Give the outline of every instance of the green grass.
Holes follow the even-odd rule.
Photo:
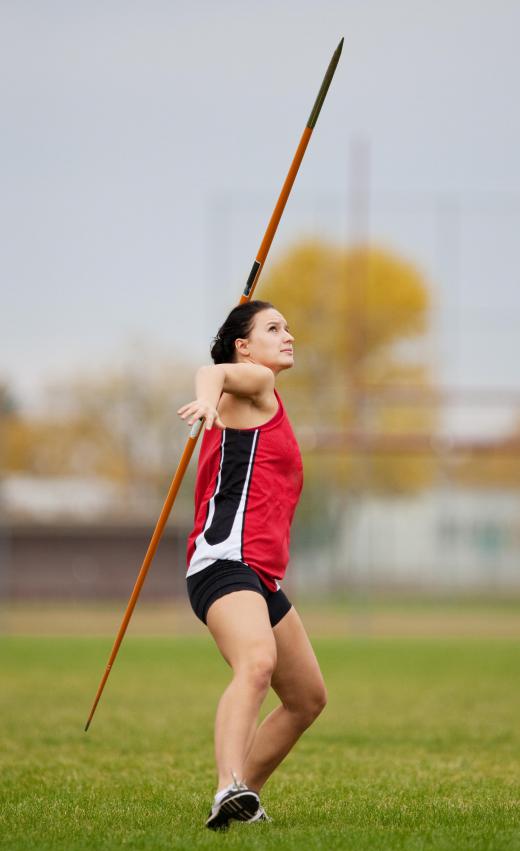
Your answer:
[[[520,849],[520,642],[507,639],[326,639],[314,642],[329,689],[329,706],[266,785],[262,801],[273,820],[272,824],[234,825],[226,835],[216,835],[203,828],[213,791],[212,725],[216,701],[230,674],[208,638],[146,639],[127,636],[89,732],[82,731],[112,640],[9,638],[0,640],[2,723],[0,738],[0,849],[71,850],[82,849],[271,849],[354,849],[360,851],[382,849],[477,851]]]

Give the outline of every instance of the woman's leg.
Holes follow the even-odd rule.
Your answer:
[[[244,780],[250,788],[258,792],[271,774],[291,749],[304,730],[310,725],[325,706],[327,697],[325,686],[317,660],[299,615],[293,607],[273,629],[277,652],[277,663],[270,683],[283,703],[269,714],[257,730],[245,763]]]
[[[255,591],[239,590],[216,599],[207,612],[207,625],[220,651],[233,670],[233,679],[222,696],[217,711],[215,729],[215,748],[218,776],[218,790],[228,786],[232,781],[232,771],[242,781],[244,777],[245,759],[254,738],[259,709],[270,686],[271,676],[276,664],[276,646],[265,599]]]

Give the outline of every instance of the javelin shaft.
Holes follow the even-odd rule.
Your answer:
[[[192,427],[191,431],[176,472],[171,484],[167,497],[157,523],[123,618],[112,648],[106,668],[100,683],[84,730],[87,731],[102,693],[134,609],[143,584],[147,574],[182,481],[197,442],[198,435],[203,422],[199,419]]]
[[[127,628],[168,518],[196,445],[202,426],[202,419],[194,423],[153,534],[118,632],[114,642],[106,668],[100,683],[85,728],[86,732],[90,725]],[[343,44],[342,38],[331,60],[287,175],[239,302],[242,303],[251,299],[301,163],[339,60]]]
[[[250,273],[239,304],[251,299],[261,271],[268,253],[294,182],[327,93],[341,55],[344,39],[342,38],[331,59],[313,107],[287,175]]]

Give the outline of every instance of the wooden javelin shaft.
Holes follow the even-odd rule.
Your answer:
[[[239,303],[242,303],[251,299],[261,271],[268,253],[294,182],[327,93],[341,55],[344,39],[342,38],[331,59],[310,115],[301,137],[300,141],[267,228]]]
[[[115,639],[106,668],[100,683],[85,728],[87,732],[129,623],[147,574],[197,442],[204,421],[199,420],[194,423],[154,531],[118,632]],[[251,299],[294,182],[338,63],[341,53],[344,39],[342,38],[331,59],[317,97],[293,159],[259,249],[239,303],[243,303]]]
[[[113,645],[107,665],[97,691],[85,728],[85,733],[89,727],[117,654],[133,612],[150,566],[187,468],[197,442],[198,435],[201,429],[202,421],[198,420],[192,427],[190,434],[179,463],[177,470],[173,479],[165,502],[154,531],[118,632]]]

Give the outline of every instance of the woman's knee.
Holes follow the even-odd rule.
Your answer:
[[[302,699],[289,708],[292,713],[297,717],[299,725],[304,729],[312,724],[314,720],[318,717],[325,707],[327,703],[328,695],[324,684],[320,683],[315,685],[306,692]]]
[[[251,653],[241,660],[239,664],[235,667],[235,675],[246,681],[248,685],[259,691],[266,691],[269,687],[271,682],[271,678],[276,665],[276,653],[266,649],[261,649]]]
[[[320,687],[313,692],[310,704],[310,710],[314,720],[322,712],[326,705],[328,700],[328,696],[326,688],[324,684],[321,684]]]

